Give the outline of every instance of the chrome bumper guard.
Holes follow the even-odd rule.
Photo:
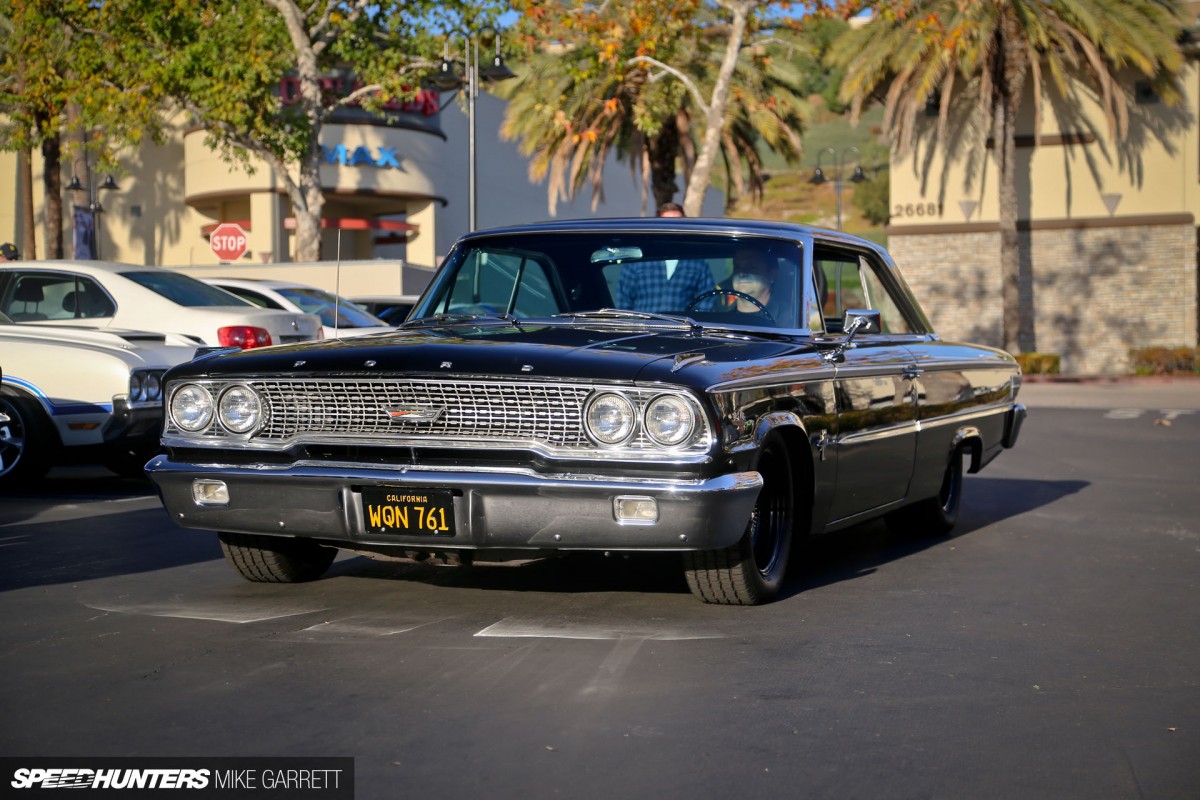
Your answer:
[[[1027,416],[1027,409],[1023,404],[1017,403],[1010,408],[1006,416],[1004,435],[1002,442],[1004,448],[1008,449],[1014,447],[1017,441],[1022,426]]]

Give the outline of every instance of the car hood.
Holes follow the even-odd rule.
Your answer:
[[[185,344],[180,340],[174,340],[161,333],[114,329],[100,329],[71,326],[56,326],[39,323],[35,324],[0,325],[0,342],[67,346],[95,351],[130,354],[149,366],[169,367],[191,360],[196,349],[192,343]]]
[[[715,370],[814,349],[804,340],[765,338],[706,329],[693,332],[644,326],[592,327],[524,323],[518,327],[506,325],[394,331],[390,333],[230,353],[199,360],[178,375],[283,375],[301,377],[333,373],[370,375],[406,373],[456,375],[611,381],[685,382],[682,375],[702,367]]]

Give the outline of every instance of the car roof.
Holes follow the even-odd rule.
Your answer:
[[[142,272],[147,271],[174,272],[157,266],[129,264],[131,263],[91,260],[67,260],[45,260],[12,262],[0,265],[1,268],[28,270],[32,269],[59,270],[66,270],[95,275],[100,274],[119,274],[127,272]]]
[[[681,218],[634,217],[630,218],[602,218],[557,220],[484,229],[463,235],[459,241],[466,242],[479,238],[510,234],[635,232],[639,233],[674,232],[737,236],[768,236],[792,239],[816,238],[843,243],[882,252],[883,248],[869,240],[839,231],[814,226],[767,220],[705,217]]]

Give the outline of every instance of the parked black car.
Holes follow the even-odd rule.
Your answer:
[[[878,516],[912,532],[946,533],[956,522],[965,471],[976,472],[1016,440],[1026,410],[1015,401],[1022,378],[1013,357],[995,349],[940,341],[886,252],[871,242],[827,230],[746,220],[652,219],[558,222],[477,232],[458,241],[408,320],[395,334],[213,355],[173,369],[167,377],[166,452],[146,465],[172,516],[183,526],[218,531],[227,558],[249,580],[287,582],[320,577],[339,548],[386,556],[439,557],[455,562],[525,558],[577,550],[679,552],[691,591],[708,603],[758,604],[778,594],[794,543]]]

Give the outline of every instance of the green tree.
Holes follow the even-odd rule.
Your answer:
[[[516,5],[523,13],[521,27],[531,58],[520,79],[501,89],[510,102],[503,129],[507,137],[519,139],[522,152],[531,157],[531,174],[535,181],[547,177],[552,214],[557,201],[590,184],[595,205],[603,196],[603,168],[611,154],[642,171],[657,206],[675,198],[677,171],[681,162],[686,186],[684,204],[690,214],[698,214],[718,155],[724,160],[727,182],[734,192],[762,190],[758,143],[796,159],[800,150],[799,134],[808,106],[795,93],[795,75],[789,60],[776,58],[777,46],[752,46],[745,34],[750,10],[766,3],[742,3],[740,30],[714,7],[695,0],[648,0],[638,4],[561,2],[526,0]]]
[[[296,223],[296,259],[319,260],[324,197],[320,182],[320,133],[336,112],[355,104],[376,112],[391,100],[411,99],[419,93],[422,77],[438,66],[445,32],[461,24],[473,27],[493,19],[501,8],[500,0],[406,0],[397,3],[372,0],[323,0],[306,4],[291,0],[209,0],[201,5],[189,0],[126,0],[118,5],[128,39],[141,47],[143,71],[172,103],[186,110],[206,131],[209,143],[228,160],[246,163],[251,154],[270,165],[285,187]],[[286,104],[280,96],[282,79],[293,78],[299,91]],[[342,79],[347,91],[329,91],[330,79]]]
[[[836,40],[829,61],[845,73],[841,94],[856,113],[882,89],[885,93],[885,124],[901,153],[908,151],[925,105],[935,99],[939,110],[936,137],[943,140],[952,108],[971,103],[981,131],[990,132],[998,171],[1003,309],[1003,346],[1013,353],[1022,351],[1022,334],[1032,328],[1019,303],[1019,250],[1015,164],[1016,117],[1029,80],[1032,84],[1036,136],[1047,76],[1066,98],[1070,81],[1082,81],[1098,95],[1112,138],[1126,136],[1130,97],[1119,84],[1118,74],[1126,69],[1150,79],[1164,100],[1177,103],[1181,95],[1176,76],[1184,63],[1177,42],[1181,28],[1179,4],[1170,0],[877,0],[872,21]]]
[[[32,221],[32,193],[29,153],[39,148],[43,157],[45,252],[48,258],[63,258],[62,159],[82,156],[84,149],[105,168],[115,168],[114,155],[122,146],[138,143],[146,135],[157,135],[157,102],[153,92],[122,58],[129,50],[113,46],[113,37],[107,33],[115,4],[98,4],[84,0],[0,0],[0,111],[5,117],[0,129],[0,149],[21,153],[23,175],[21,203],[28,226]],[[22,237],[26,258],[36,258],[36,243],[30,226]]]

